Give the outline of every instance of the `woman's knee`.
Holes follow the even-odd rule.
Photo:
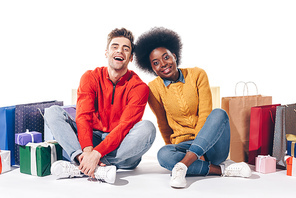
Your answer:
[[[175,150],[173,146],[169,145],[166,145],[164,146],[158,151],[157,156],[158,161],[161,166],[170,170],[172,169],[175,164],[174,160],[172,158],[174,150]]]
[[[224,120],[227,119],[225,120],[229,120],[228,114],[227,114],[225,110],[219,108],[215,108],[217,109],[212,110],[211,115],[216,116],[214,117],[218,117]]]

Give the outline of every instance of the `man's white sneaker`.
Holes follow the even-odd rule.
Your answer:
[[[59,160],[59,161],[54,162],[51,166],[51,174],[54,175],[59,178],[66,178],[79,177],[83,177],[83,175],[80,171],[77,165],[75,165],[68,161]]]
[[[225,164],[225,168],[223,176],[242,177],[250,177],[252,173],[252,172],[249,166],[245,162],[241,162],[239,163]]]
[[[178,162],[174,167],[172,171],[172,174],[170,182],[171,187],[178,188],[185,188],[187,183],[185,178],[187,170],[187,166],[185,164]]]
[[[96,179],[97,179],[104,182],[110,183],[114,183],[116,178],[116,166],[112,165],[110,166],[98,166],[96,169],[94,174]]]

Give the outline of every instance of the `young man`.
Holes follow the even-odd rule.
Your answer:
[[[108,67],[99,67],[94,70],[86,72],[81,78],[79,87],[77,93],[77,107],[76,123],[72,120],[66,112],[58,106],[53,106],[46,111],[45,120],[52,132],[55,138],[67,153],[76,165],[66,161],[58,161],[53,164],[51,168],[52,174],[60,177],[70,177],[87,175],[104,181],[110,183],[114,183],[116,172],[116,168],[131,169],[135,168],[141,161],[141,157],[151,146],[155,138],[156,129],[151,121],[141,121],[148,98],[149,92],[148,86],[139,78],[137,74],[128,69],[128,63],[133,61],[134,39],[132,33],[124,28],[113,30],[108,36],[107,47],[105,55],[108,60]],[[74,132],[76,129],[78,133],[78,139]]]

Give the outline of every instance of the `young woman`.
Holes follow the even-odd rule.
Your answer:
[[[148,102],[153,112],[157,118],[158,126],[166,145],[159,150],[157,157],[161,166],[172,171],[172,175],[170,185],[176,188],[182,188],[186,186],[185,175],[207,175],[212,174],[216,175],[249,177],[252,173],[249,167],[245,162],[235,163],[231,161],[225,161],[228,157],[230,141],[230,132],[229,119],[227,113],[221,109],[214,109],[212,112],[212,98],[208,78],[205,71],[197,67],[180,69],[177,67],[180,63],[182,44],[179,35],[174,31],[164,28],[154,28],[139,37],[136,44],[135,53],[135,58],[137,66],[149,73],[157,75],[155,79],[148,84],[150,90]]]

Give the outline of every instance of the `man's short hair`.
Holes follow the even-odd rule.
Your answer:
[[[134,37],[131,31],[128,30],[124,28],[119,29],[117,28],[113,30],[108,34],[107,41],[107,50],[108,48],[110,43],[113,38],[120,37],[124,37],[130,40],[132,49],[131,52],[133,54],[135,44],[134,46]]]

